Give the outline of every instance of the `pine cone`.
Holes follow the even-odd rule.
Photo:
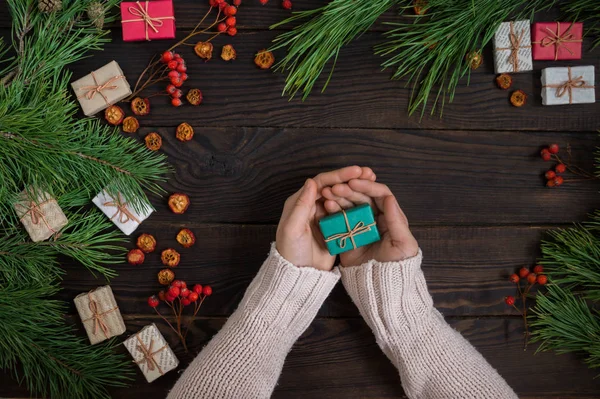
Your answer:
[[[103,29],[104,22],[105,16],[105,10],[103,4],[99,1],[92,1],[88,6],[87,11],[86,9],[88,19],[95,25],[97,29]]]
[[[38,8],[40,12],[46,13],[50,13],[56,11],[58,11],[62,9],[62,1],[60,0],[38,0]]]

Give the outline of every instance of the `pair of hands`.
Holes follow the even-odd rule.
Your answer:
[[[369,167],[350,166],[330,172],[319,174],[315,178],[307,180],[302,188],[286,200],[276,235],[276,248],[285,259],[297,266],[311,266],[320,270],[329,271],[334,267],[335,256],[331,256],[326,247],[317,222],[324,216],[365,203],[370,204],[374,211],[381,238],[378,242],[346,252],[340,255],[341,266],[353,266],[362,264],[372,259],[382,262],[403,260],[416,255],[418,251],[418,244],[409,229],[408,222],[395,197],[387,186],[376,182],[376,175]]]

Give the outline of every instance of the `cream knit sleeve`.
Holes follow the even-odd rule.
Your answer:
[[[422,254],[420,250],[417,256],[400,262],[381,263],[373,260],[360,266],[341,268],[342,282],[367,323],[373,331],[379,346],[399,371],[404,390],[410,399],[424,398],[439,399],[459,398],[463,399],[518,398],[514,392],[497,372],[468,341],[446,323],[443,317],[434,307],[421,268]]]
[[[212,339],[185,371],[169,394],[168,399],[230,398],[235,399],[269,398],[275,386],[287,354],[291,349],[294,343],[310,324],[324,301],[339,279],[339,271],[325,272],[309,267],[298,267],[285,260],[277,251],[273,245],[269,256],[248,288],[238,308],[231,316],[217,335]]]

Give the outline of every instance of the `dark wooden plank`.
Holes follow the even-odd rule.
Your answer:
[[[298,341],[288,356],[281,378],[275,392],[274,398],[302,398],[306,397],[325,398],[397,398],[404,397],[397,371],[378,348],[369,329],[361,319],[317,319]],[[469,339],[517,392],[521,398],[536,398],[599,397],[600,389],[594,378],[597,373],[588,369],[576,356],[547,353],[534,354],[534,346],[523,352],[522,323],[517,319],[487,319],[449,319],[449,323]],[[150,322],[156,322],[162,332],[173,346],[181,362],[181,368],[186,367],[205,344],[222,326],[224,319],[201,319],[196,321],[189,338],[191,354],[184,354],[174,334],[155,317],[126,317],[129,335]],[[180,374],[173,371],[151,384],[147,384],[138,371],[135,383],[131,388],[112,391],[115,398],[164,398]],[[13,381],[6,376],[0,386],[0,396],[28,396],[24,389],[17,389]]]
[[[188,121],[195,127],[196,135],[192,142],[182,143],[174,139],[175,128],[142,128],[137,136],[141,140],[149,131],[156,130],[164,137],[164,150],[176,171],[164,187],[168,193],[183,192],[190,195],[192,204],[184,217],[176,219],[225,223],[277,223],[285,199],[300,187],[306,178],[327,170],[353,164],[372,166],[379,179],[391,187],[413,225],[468,224],[555,224],[583,220],[597,205],[597,194],[600,184],[588,181],[568,183],[557,189],[546,189],[542,175],[551,164],[543,162],[539,156],[541,145],[557,142],[564,147],[571,143],[574,158],[582,167],[593,171],[593,148],[598,144],[597,134],[524,133],[520,132],[457,131],[326,129],[204,128],[201,117]],[[170,222],[175,217],[167,208],[165,199],[153,199],[159,212],[151,217],[153,221]]]
[[[182,257],[181,263],[175,270],[177,277],[192,283],[212,284],[215,293],[205,303],[200,315],[207,316],[228,316],[236,307],[249,283],[253,279],[269,251],[269,242],[275,238],[275,226],[213,225],[197,225],[183,220],[177,224],[169,225],[146,222],[139,231],[154,234],[158,242],[158,252],[146,256],[146,262],[141,266],[119,265],[115,267],[120,276],[112,280],[111,284],[122,312],[126,314],[146,314],[154,312],[146,305],[146,298],[159,290],[161,286],[156,282],[156,273],[163,267],[160,261],[160,251],[171,246],[179,250]],[[446,227],[442,228],[413,228],[424,254],[423,269],[436,305],[445,315],[507,315],[515,313],[503,303],[503,296],[514,294],[514,286],[507,281],[507,276],[522,265],[533,265],[537,256],[539,240],[544,229],[524,227],[492,227],[486,228],[464,227]],[[81,266],[64,263],[67,273],[62,283],[64,290],[59,297],[71,303],[76,294],[95,288],[106,281],[93,279]],[[329,317],[358,316],[357,311],[340,283],[323,306],[319,315]],[[174,238],[181,225],[190,227],[199,239],[194,247],[185,249],[175,242]],[[70,312],[75,313],[72,303]]]

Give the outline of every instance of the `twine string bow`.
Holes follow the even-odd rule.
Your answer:
[[[571,55],[575,54],[573,52],[565,43],[573,43],[582,42],[582,39],[576,39],[571,30],[574,24],[572,22],[569,26],[561,35],[560,32],[560,22],[556,22],[557,25],[555,33],[551,28],[547,27],[544,29],[548,32],[548,36],[546,36],[539,42],[532,42],[536,44],[539,44],[543,47],[555,46],[555,54],[554,61],[558,60],[558,55],[560,48],[565,48]]]
[[[137,333],[136,337],[139,343],[135,348],[142,353],[142,358],[135,362],[140,365],[146,363],[147,368],[151,371],[156,368],[162,376],[164,373],[160,366],[154,357],[154,355],[166,349],[167,344],[153,352],[154,339],[152,338],[149,346],[146,346]]]
[[[347,232],[343,233],[335,234],[327,237],[325,241],[328,242],[339,240],[339,247],[343,249],[346,245],[348,238],[352,242],[353,249],[357,248],[354,238],[356,236],[362,234],[366,232],[371,231],[371,227],[376,225],[376,223],[372,223],[367,225],[362,221],[358,222],[352,229],[351,227],[345,210],[342,210],[342,214],[344,218],[347,230]]]
[[[595,88],[595,86],[586,85],[586,83],[583,79],[583,76],[579,76],[575,78],[572,77],[572,72],[571,67],[567,67],[568,69],[568,79],[564,82],[559,84],[549,85],[544,85],[543,88],[556,88],[556,97],[563,97],[567,92],[569,97],[569,104],[572,104],[572,92],[574,88]]]
[[[103,92],[105,90],[113,90],[118,88],[118,85],[114,84],[117,80],[125,78],[121,75],[114,76],[106,81],[105,83],[99,85],[95,72],[91,72],[91,75],[94,81],[94,85],[81,86],[78,90],[85,90],[87,91],[77,98],[84,97],[89,100],[92,100],[95,96],[97,94],[101,95],[104,100],[107,104],[111,104],[110,103],[107,97]]]
[[[40,220],[42,220],[47,228],[54,234],[58,232],[52,228],[45,215],[41,208],[42,205],[52,202],[55,202],[55,200],[51,198],[42,202],[38,204],[33,200],[30,201],[26,207],[25,205],[26,211],[21,218],[21,222],[26,216],[29,216],[32,224],[37,225],[39,224]]]
[[[110,219],[112,220],[118,216],[118,221],[122,224],[126,223],[129,221],[134,221],[139,224],[141,223],[137,217],[127,208],[127,203],[121,201],[119,197],[117,200],[109,201],[103,203],[103,206],[108,207],[116,207],[116,211]]]
[[[519,35],[515,34],[514,29],[514,22],[510,20],[510,28],[509,37],[510,47],[502,48],[497,48],[496,51],[510,51],[510,55],[508,59],[509,62],[512,63],[513,68],[513,72],[519,72],[519,50],[522,49],[531,48],[531,46],[522,46],[521,44],[525,34],[525,29],[522,29]]]
[[[163,20],[168,20],[166,19],[174,20],[174,16],[158,17],[153,17],[149,15],[148,9],[149,1],[145,1],[145,7],[140,4],[140,1],[136,1],[137,7],[132,6],[128,7],[128,12],[132,15],[139,17],[140,18],[126,20],[122,20],[122,23],[135,22],[144,22],[145,35],[145,39],[149,42],[149,34],[148,30],[149,26],[155,33],[158,33],[158,29],[164,25]]]
[[[88,321],[93,320],[94,324],[94,329],[93,334],[97,336],[98,330],[99,327],[106,338],[109,338],[109,329],[104,320],[104,315],[113,312],[118,309],[118,306],[103,312],[100,312],[98,304],[93,298],[90,291],[88,294],[89,303],[88,304],[89,308],[92,313],[91,317],[83,321],[84,323]]]

